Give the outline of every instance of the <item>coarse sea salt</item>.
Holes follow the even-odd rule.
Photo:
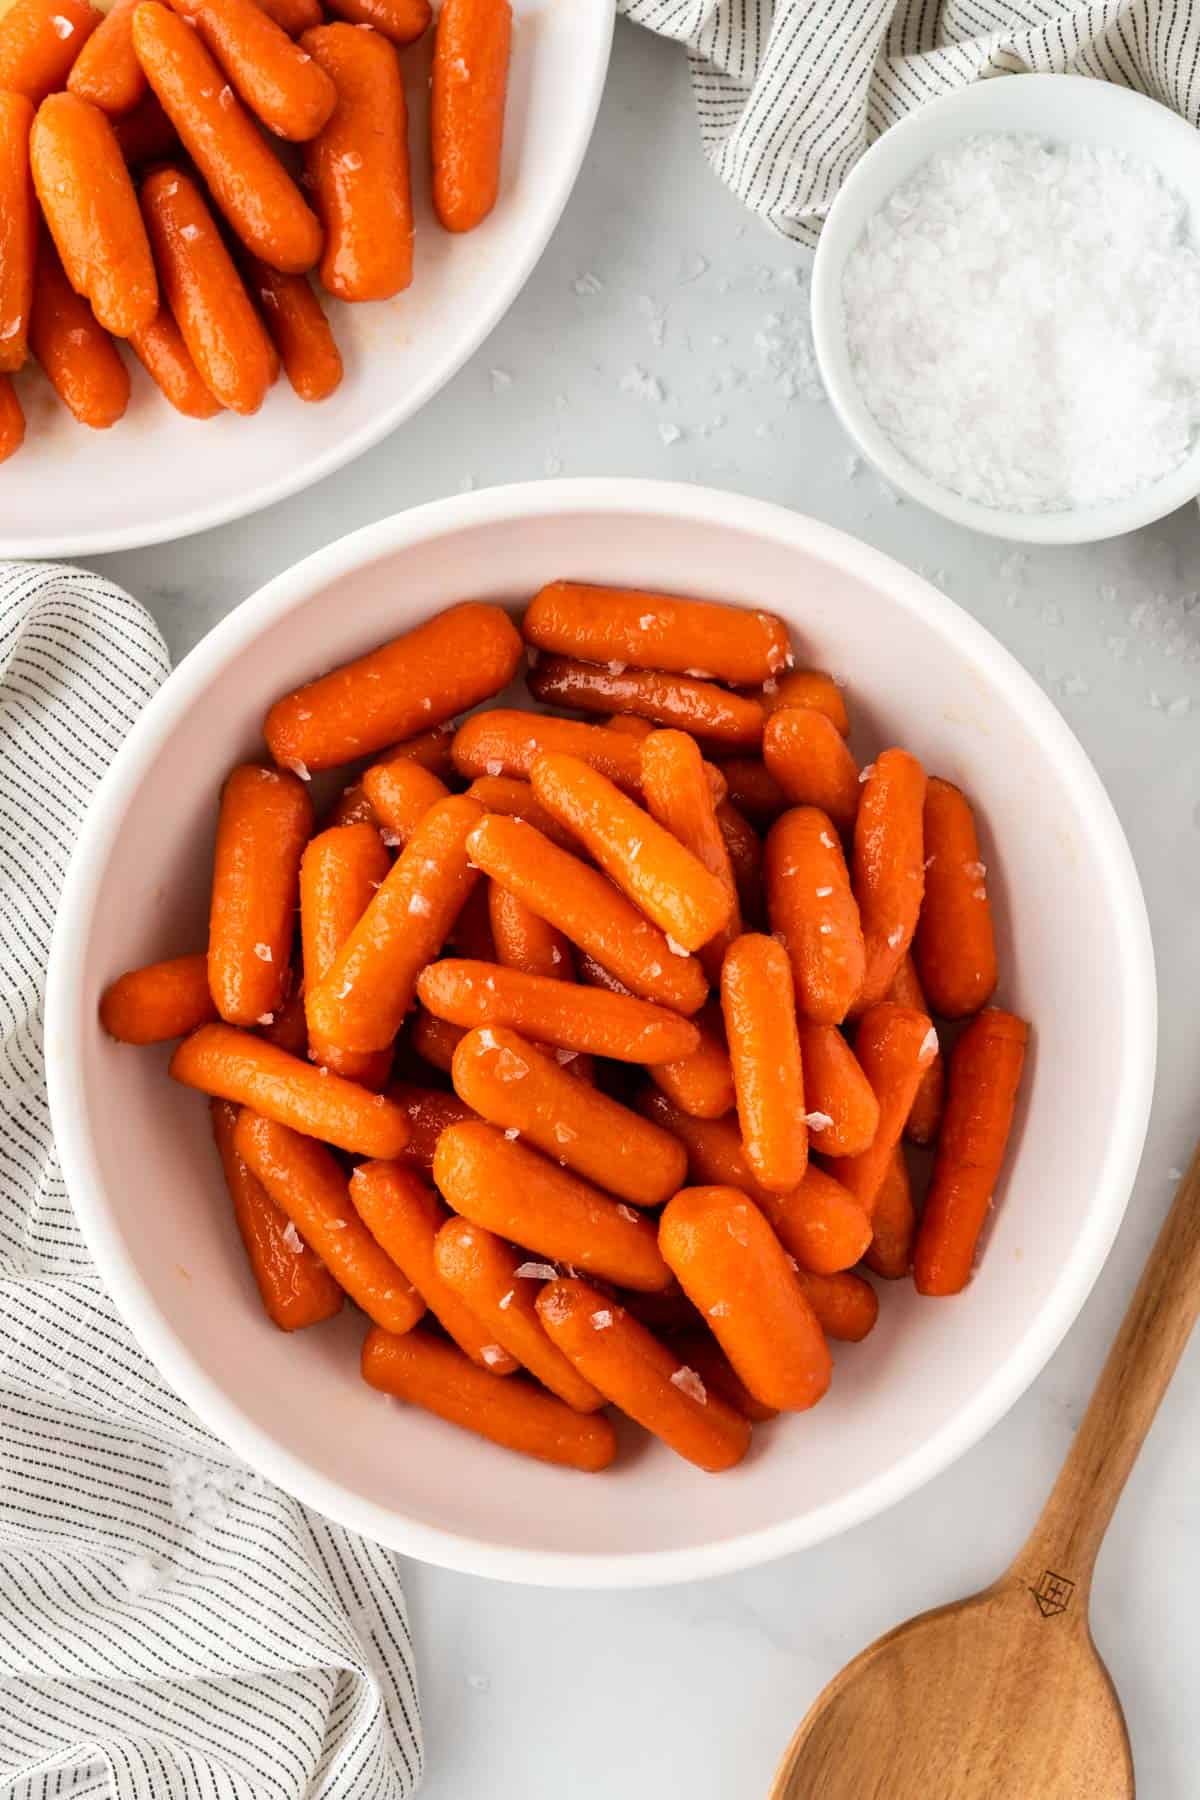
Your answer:
[[[1025,512],[1059,511],[1113,501],[1151,486],[1184,461],[1200,431],[1200,248],[1189,238],[1184,200],[1148,161],[1122,150],[1077,143],[1049,143],[1029,133],[970,136],[934,157],[889,197],[847,259],[842,286],[847,344],[859,390],[874,419],[912,464],[945,487],[983,505]]]

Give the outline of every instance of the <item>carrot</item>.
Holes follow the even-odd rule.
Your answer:
[[[766,841],[765,870],[768,915],[773,931],[783,939],[790,960],[798,1010],[810,1020],[837,1026],[844,1019],[859,992],[865,972],[865,951],[858,906],[853,894],[843,852],[829,816],[815,807],[799,806],[782,815],[771,828]]]
[[[20,448],[24,440],[25,432],[24,414],[10,376],[0,373],[0,463],[4,462]]]
[[[114,117],[131,112],[147,93],[147,81],[134,52],[132,34],[132,15],[139,0],[117,0],[115,4],[91,34],[71,67],[66,84],[68,91]]]
[[[320,24],[323,18],[320,0],[257,0],[263,12],[292,37],[297,37],[305,30]]]
[[[804,1116],[804,1090],[793,993],[787,955],[774,938],[745,933],[727,951],[721,975],[721,999],[734,1083],[738,1115],[747,1158],[758,1182],[770,1191],[786,1192],[798,1185],[807,1165],[807,1133]]]
[[[29,346],[58,396],[79,422],[93,429],[108,429],[124,415],[130,394],[130,377],[111,339],[96,321],[89,305],[71,288],[48,233],[40,237],[29,331]]]
[[[742,914],[747,923],[757,924],[762,916],[761,899],[763,849],[757,834],[733,802],[726,799],[716,804],[716,817],[729,858]]]
[[[207,959],[202,952],[155,963],[124,973],[105,989],[99,1008],[101,1026],[111,1037],[123,1043],[150,1044],[184,1036],[199,1026],[218,1017],[208,984]]]
[[[448,959],[426,966],[417,981],[418,998],[431,1013],[461,1026],[506,1026],[541,1044],[603,1056],[622,1062],[657,1064],[694,1053],[700,1038],[695,1026],[664,1008],[633,998],[592,990],[582,991],[558,979],[530,975],[481,962]]]
[[[147,91],[144,98],[128,113],[113,118],[113,129],[126,166],[140,165],[166,157],[180,154],[181,148],[175,129],[153,91]]]
[[[307,277],[282,273],[255,259],[247,258],[249,288],[259,304],[269,335],[281,357],[290,385],[301,400],[314,404],[325,399],[340,386],[343,374],[342,360],[323,309]]]
[[[302,764],[315,772],[382,749],[426,726],[435,725],[495,694],[510,682],[521,655],[521,641],[506,615],[499,607],[468,602],[445,611],[407,633],[309,683],[272,705],[263,730],[273,757],[284,766]],[[392,755],[403,754],[405,747],[398,744]]]
[[[409,1167],[431,1172],[438,1137],[447,1126],[477,1117],[473,1110],[455,1095],[405,1081],[391,1083],[387,1089],[388,1097],[402,1108],[408,1122],[409,1137],[399,1159]]]
[[[879,1102],[849,1043],[836,1027],[801,1018],[798,1022],[809,1129],[813,1146],[829,1157],[853,1156],[869,1149],[879,1125]]]
[[[863,1260],[874,1273],[886,1279],[901,1279],[910,1271],[916,1224],[908,1167],[899,1146],[894,1152],[877,1195],[872,1214],[873,1240]]]
[[[530,603],[521,626],[526,640],[543,650],[602,664],[610,661],[735,684],[750,685],[765,682],[791,663],[786,630],[780,619],[764,612],[634,590],[557,580],[542,589]]]
[[[838,1178],[871,1217],[910,1112],[922,1076],[937,1051],[937,1034],[926,1015],[882,1001],[862,1016],[854,1044],[857,1059],[879,1102],[879,1124],[871,1146],[856,1155],[841,1158],[837,1166]]]
[[[320,225],[297,186],[259,132],[256,123],[226,83],[223,71],[187,21],[156,0],[142,0],[134,12],[133,37],[136,54],[151,86],[205,182],[215,204],[243,244],[264,262],[285,272],[302,273],[317,261],[323,240]]]
[[[792,805],[816,808],[828,815],[838,831],[847,832],[853,827],[860,801],[859,769],[837,728],[824,713],[810,707],[790,707],[771,714],[764,730],[762,756],[767,771]]]
[[[327,1146],[243,1107],[233,1133],[233,1148],[341,1287],[375,1323],[397,1333],[409,1331],[425,1311],[423,1301],[407,1277],[375,1241],[352,1205],[345,1174]]]
[[[659,1241],[664,1259],[706,1321],[743,1383],[762,1403],[780,1410],[806,1410],[823,1397],[833,1370],[825,1338],[781,1245],[760,1210],[737,1189],[714,1186],[683,1189],[667,1205],[660,1220]]]
[[[412,759],[397,758],[376,764],[365,772],[362,783],[364,793],[374,813],[390,842],[404,845],[430,808],[450,794],[446,784],[435,774]]]
[[[933,1144],[940,1128],[943,1105],[945,1080],[944,1060],[940,1049],[923,1075],[905,1130],[905,1137],[912,1143],[923,1146]],[[912,956],[908,954],[901,963],[887,997],[896,1003],[923,1012],[929,1011]]]
[[[83,0],[16,0],[0,20],[0,89],[20,94],[36,106],[51,93],[63,87],[75,61],[91,33],[101,24],[102,15]]]
[[[361,782],[356,782],[345,788],[324,818],[323,824],[329,828],[366,823],[378,828],[379,822],[365,795]]]
[[[448,946],[467,959],[492,964],[495,960],[495,951],[492,936],[488,898],[488,882],[479,882],[472,889],[452,925],[446,941]]]
[[[52,94],[40,104],[29,138],[29,160],[38,199],[71,286],[89,301],[98,323],[116,336],[127,337],[151,321],[158,309],[158,288],[152,256],[133,185],[109,120],[99,109],[67,92]]]
[[[577,1079],[517,1032],[500,1026],[472,1029],[454,1051],[452,1077],[456,1093],[490,1123],[513,1131],[564,1166],[636,1206],[660,1205],[683,1181],[686,1169],[685,1151],[670,1134]]]
[[[383,761],[389,762],[401,759],[413,761],[448,782],[453,778],[454,770],[451,753],[456,727],[452,719],[393,744],[387,751]],[[489,617],[485,627],[485,637],[490,641],[496,622]]]
[[[0,91],[0,373],[20,370],[28,353],[28,333],[37,249],[37,206],[30,170],[29,143],[34,116],[32,104],[22,94]]]
[[[719,1001],[709,1001],[692,1022],[698,1031],[699,1043],[695,1050],[682,1058],[661,1061],[649,1070],[652,1080],[673,1103],[685,1113],[708,1119],[724,1117],[736,1104],[733,1076],[725,1040]]]
[[[671,726],[722,746],[757,746],[762,740],[765,713],[759,703],[707,682],[652,670],[626,669],[615,663],[604,667],[554,656],[544,657],[528,672],[527,685],[537,700],[569,710],[605,714],[628,712],[663,725]]]
[[[563,934],[528,908],[523,901],[493,881],[488,881],[487,888],[489,919],[496,961],[503,967],[545,979],[571,982],[574,972],[569,944]]]
[[[409,166],[406,101],[397,58],[388,40],[373,30],[335,22],[306,32],[299,42],[334,84],[338,100],[330,120],[305,149],[305,171],[326,234],[319,279],[326,290],[346,303],[388,299],[411,285],[413,265],[413,218]]]
[[[842,692],[835,678],[824,671],[805,669],[791,671],[765,684],[755,695],[769,714],[792,707],[809,707],[824,714],[844,739],[850,735],[850,722]]]
[[[392,1042],[413,1000],[417,978],[424,965],[435,957],[479,874],[468,858],[467,841],[482,814],[480,807],[463,796],[450,796],[427,812],[323,978],[307,995],[310,1030],[345,1051],[383,1050]]]
[[[560,752],[579,758],[627,792],[638,793],[641,786],[641,761],[639,744],[605,726],[591,725],[512,709],[500,708],[473,715],[459,729],[453,742],[453,762],[459,774],[471,780],[483,776],[528,778],[538,757],[549,752]]]
[[[166,398],[184,416],[200,420],[210,419],[223,411],[222,406],[204,383],[174,319],[167,307],[160,305],[159,311],[148,325],[133,333],[128,341],[132,350]]]
[[[148,176],[141,187],[141,203],[161,276],[164,296],[204,384],[221,404],[242,415],[257,412],[271,384],[271,347],[199,188],[188,175],[172,167],[161,167]]]
[[[488,814],[471,834],[467,851],[476,865],[615,974],[630,992],[687,1014],[697,1011],[707,996],[707,983],[699,964],[693,958],[674,954],[664,933],[656,928],[598,872],[555,846],[526,822]]]
[[[758,827],[768,826],[794,802],[760,758],[739,757],[722,759],[721,769],[727,783],[729,800]]]
[[[206,1094],[242,1104],[298,1134],[321,1139],[351,1153],[371,1157],[392,1157],[401,1154],[409,1136],[404,1112],[391,1101],[292,1056],[260,1038],[223,1023],[203,1025],[177,1047],[168,1069],[173,1078]]]
[[[705,1389],[713,1393],[752,1423],[766,1422],[778,1416],[776,1408],[766,1405],[753,1395],[735,1371],[717,1342],[705,1329],[695,1326],[672,1336],[672,1349],[690,1369],[698,1375]]]
[[[583,1415],[528,1382],[503,1380],[474,1364],[457,1349],[422,1330],[397,1336],[373,1327],[365,1339],[362,1354],[362,1376],[373,1387],[507,1448],[546,1462],[593,1473],[607,1467],[617,1452],[612,1423],[602,1414]]]
[[[483,1326],[458,1293],[444,1282],[437,1268],[434,1251],[437,1233],[450,1216],[440,1200],[416,1172],[393,1161],[375,1161],[358,1164],[350,1177],[350,1200],[370,1234],[414,1286],[426,1306],[470,1360],[498,1375],[512,1374],[518,1363]]]
[[[914,1277],[918,1293],[943,1296],[961,1292],[970,1279],[977,1245],[1004,1159],[1029,1036],[1029,1024],[1010,1013],[988,1007],[966,1027],[951,1053],[945,1111],[932,1178],[914,1250]]]
[[[269,131],[286,140],[300,142],[314,137],[329,119],[337,102],[337,92],[329,77],[254,0],[170,0],[174,10],[193,23],[200,38],[225,73],[236,94]]]
[[[209,982],[220,1016],[230,1023],[249,1026],[281,1006],[287,994],[301,856],[312,829],[312,807],[306,789],[296,777],[257,765],[243,764],[230,773],[222,790],[214,859],[208,953]]]
[[[537,1379],[576,1411],[592,1412],[604,1405],[604,1397],[578,1374],[570,1362],[553,1345],[542,1326],[536,1310],[537,1285],[517,1273],[525,1260],[521,1253],[481,1227],[457,1218],[444,1222],[438,1233],[433,1257],[440,1280],[474,1316],[484,1333],[501,1345]]]
[[[961,1018],[979,1011],[991,997],[997,983],[997,961],[991,912],[971,805],[959,789],[936,777],[927,783],[923,821],[925,889],[912,949],[922,984],[936,1011],[947,1018]]]
[[[467,1033],[465,1028],[437,1018],[418,1006],[412,1014],[411,1043],[418,1056],[432,1067],[446,1074],[451,1073],[454,1051]]]
[[[570,850],[576,848],[576,839],[548,811],[536,798],[528,781],[516,777],[483,775],[472,781],[466,791],[487,811],[525,820],[561,847]]]
[[[822,1329],[828,1338],[859,1343],[869,1334],[877,1321],[879,1309],[878,1296],[869,1282],[849,1270],[831,1274],[816,1274],[801,1267],[797,1272],[797,1278]]]
[[[436,27],[431,86],[431,136],[434,206],[443,228],[460,233],[473,229],[493,210],[499,188],[505,105],[512,30],[512,12],[509,0],[443,0]]]
[[[290,973],[292,980],[287,997],[280,1008],[256,1025],[256,1034],[290,1055],[302,1058],[307,1055],[308,1039],[303,997],[303,986],[294,969]]]
[[[855,830],[853,853],[853,887],[858,900],[866,950],[866,975],[854,1010],[861,1013],[885,997],[912,942],[921,908],[924,885],[923,813],[927,779],[921,764],[904,750],[885,750],[866,773]]]
[[[488,1124],[469,1122],[445,1128],[436,1147],[433,1169],[435,1184],[453,1210],[499,1236],[529,1249],[533,1254],[576,1266],[591,1275],[642,1291],[654,1292],[669,1285],[670,1276],[659,1252],[653,1222],[607,1196],[587,1181]]]
[[[731,905],[726,923],[702,949],[702,959],[711,978],[719,978],[720,962],[729,944],[741,933],[740,905],[732,865],[699,748],[686,731],[653,731],[642,742],[641,760],[644,802],[652,817],[682,844],[723,887]]]
[[[740,1462],[749,1446],[751,1430],[748,1420],[715,1393],[710,1394],[698,1375],[617,1303],[583,1281],[572,1279],[549,1282],[537,1298],[538,1315],[550,1338],[583,1377],[623,1411],[684,1458],[708,1472],[719,1472]]]
[[[265,1312],[278,1329],[289,1331],[307,1328],[339,1313],[343,1303],[343,1291],[324,1264],[301,1239],[286,1213],[273,1201],[238,1150],[234,1140],[239,1109],[225,1100],[210,1101],[211,1125],[237,1225]]]
[[[367,824],[326,830],[309,841],[300,862],[299,904],[304,978],[309,993],[319,985],[388,873],[391,864],[377,831]],[[308,1034],[308,1056],[317,1064],[374,1090],[383,1086],[391,1065],[390,1051],[346,1052],[311,1029]]]
[[[353,26],[370,27],[397,46],[415,41],[428,29],[432,14],[429,0],[330,0],[328,10]]]

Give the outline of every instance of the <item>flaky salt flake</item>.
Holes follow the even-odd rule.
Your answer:
[[[481,1358],[490,1368],[510,1360],[506,1351],[498,1344],[483,1345],[480,1351]]]
[[[307,782],[311,780],[310,768],[301,760],[297,759],[286,763],[286,767],[303,781]]]
[[[835,839],[829,832],[822,830],[819,835],[819,841],[823,847],[831,849],[835,848]]]
[[[506,1047],[502,1047],[497,1057],[494,1071],[497,1079],[504,1083],[510,1083],[523,1079],[529,1072],[528,1062]]]
[[[254,945],[254,954],[257,959],[268,964],[273,962],[273,954],[271,948],[267,943],[259,942]]]
[[[504,1137],[510,1141],[516,1141],[521,1135],[519,1128],[515,1127],[509,1127],[504,1130]]]
[[[407,910],[410,915],[424,917],[432,916],[432,905],[426,896],[418,892],[412,894],[409,901]]]
[[[327,1229],[338,1231],[343,1230],[347,1228],[347,1221],[343,1219],[330,1219],[325,1222]]]
[[[902,926],[896,925],[887,935],[887,943],[889,947],[894,949],[900,946],[903,941],[905,933]]]
[[[256,1023],[260,1026],[268,1026],[274,1023],[275,1013],[268,1011],[257,1017]]]
[[[189,242],[194,241],[200,237],[201,233],[201,228],[193,223],[188,223],[181,227],[179,233],[180,238]]]
[[[54,32],[61,40],[66,41],[74,35],[76,28],[74,22],[62,15],[54,15],[51,22]]]
[[[982,861],[964,862],[964,872],[967,876],[977,880],[985,879],[987,872],[986,866]]]
[[[866,783],[875,772],[875,765],[873,762],[864,766],[860,772],[858,778],[860,784]]]
[[[563,1145],[573,1142],[577,1137],[577,1132],[572,1128],[561,1122],[557,1122],[553,1128],[553,1134],[556,1142]]]
[[[561,1065],[565,1065],[576,1059],[579,1053],[577,1050],[560,1047],[557,1047],[554,1052],[555,1060]]]
[[[825,898],[831,896],[834,890],[831,884],[815,888],[815,896],[819,898]]]
[[[647,975],[652,979],[658,979],[663,974],[662,965],[656,961],[648,965],[647,970]]]
[[[545,1262],[533,1261],[526,1261],[518,1266],[514,1272],[518,1278],[552,1281],[557,1279],[558,1272],[554,1265]]]
[[[931,1025],[922,1042],[917,1061],[923,1066],[933,1061],[939,1050],[939,1042],[937,1030]]]
[[[675,1370],[669,1378],[672,1384],[698,1404],[707,1405],[707,1393],[704,1383],[695,1371],[685,1365]]]
[[[515,1290],[510,1289],[499,1299],[498,1306],[498,1310],[508,1310],[514,1300],[515,1294]]]
[[[829,1129],[834,1123],[832,1116],[825,1112],[819,1111],[812,1111],[805,1114],[805,1124],[809,1130],[818,1133]]]
[[[685,957],[689,956],[690,952],[668,933],[666,936],[666,941],[672,954],[679,957]]]
[[[356,172],[362,168],[362,155],[355,151],[346,151],[338,160],[339,166],[343,169],[350,172]]]
[[[485,764],[485,770],[488,776],[493,777],[497,777],[502,776],[504,768],[503,761],[496,759],[490,759]]]
[[[723,1318],[728,1316],[730,1312],[730,1308],[727,1302],[723,1301],[719,1301],[708,1309],[708,1316],[711,1318]]]
[[[639,1223],[641,1217],[635,1209],[623,1203],[618,1203],[616,1209],[619,1216],[628,1222],[635,1223]]]
[[[638,620],[639,629],[646,630],[652,627],[656,622],[656,615],[653,613],[647,613],[640,616]]]
[[[288,1250],[294,1255],[300,1255],[304,1249],[304,1243],[294,1223],[289,1219],[281,1235],[281,1240]]]
[[[613,1315],[610,1309],[600,1309],[590,1314],[590,1322],[595,1330],[600,1330],[611,1327],[613,1322]]]

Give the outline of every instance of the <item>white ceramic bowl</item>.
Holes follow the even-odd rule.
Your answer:
[[[193,650],[144,713],[99,790],[78,844],[60,906],[46,1011],[53,1119],[68,1186],[108,1288],[145,1349],[201,1417],[249,1463],[321,1511],[411,1556],[521,1582],[599,1586],[650,1584],[726,1571],[814,1543],[878,1511],[935,1474],[990,1427],[1033,1379],[1075,1316],[1103,1261],[1126,1205],[1147,1123],[1155,1049],[1155,976],[1144,905],[1127,845],[1099,780],[1062,719],[1028,676],[978,624],[914,574],[835,530],[772,506],[703,489],[635,481],[564,481],[462,495],[371,526],[313,556],[245,602]],[[233,761],[260,753],[262,713],[281,691],[468,595],[520,605],[543,581],[566,574],[595,582],[643,584],[777,610],[791,625],[800,654],[845,676],[862,753],[897,740],[971,792],[979,806],[999,923],[1005,1001],[1034,1019],[1034,1043],[1009,1166],[980,1272],[962,1299],[922,1302],[908,1284],[888,1285],[877,1330],[862,1346],[840,1346],[832,1395],[811,1414],[763,1428],[742,1468],[709,1478],[635,1432],[613,1472],[589,1478],[528,1462],[368,1390],[357,1374],[358,1316],[288,1339],[262,1316],[229,1213],[203,1103],[165,1077],[166,1053],[119,1047],[102,1035],[95,1012],[103,984],[127,966],[203,944],[217,784]]]
[[[956,494],[915,467],[875,420],[859,392],[845,338],[842,292],[845,265],[870,219],[920,166],[967,135],[992,132],[1029,132],[1051,141],[1105,145],[1139,155],[1155,166],[1187,203],[1191,236],[1200,240],[1200,133],[1169,108],[1131,90],[1081,76],[1025,74],[989,79],[930,101],[886,132],[863,156],[838,194],[821,233],[813,269],[811,296],[814,345],[825,389],[841,423],[867,459],[897,489],[957,523],[1004,539],[1044,544],[1088,543],[1129,532],[1168,514],[1200,494],[1200,440],[1174,472],[1135,495],[1101,506],[1032,514],[989,507]]]
[[[492,215],[473,233],[455,236],[440,228],[432,213],[428,151],[428,40],[401,55],[409,107],[416,231],[414,280],[409,290],[387,303],[348,306],[323,298],[343,357],[346,376],[336,393],[320,405],[303,404],[282,377],[256,416],[195,422],[175,413],[130,355],[133,392],[127,415],[109,432],[91,432],[71,419],[34,366],[17,378],[28,419],[27,440],[0,480],[0,557],[60,558],[115,551],[182,537],[256,511],[316,482],[361,454],[410,417],[458,371],[510,307],[546,246],[577,177],[602,95],[613,30],[613,0],[514,0],[514,31],[500,195]]]

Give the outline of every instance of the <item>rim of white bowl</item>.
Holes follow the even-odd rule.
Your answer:
[[[1200,140],[1189,122],[1150,96],[1091,77],[1030,71],[990,78],[933,99],[891,127],[862,156],[835,197],[817,243],[811,279],[811,320],[815,353],[824,388],[840,424],[867,461],[896,489],[956,524],[1005,541],[1058,545],[1098,542],[1150,525],[1198,497],[1200,490],[1200,443],[1169,473],[1143,491],[1103,505],[1032,514],[990,507],[959,495],[923,473],[898,449],[870,412],[853,377],[839,367],[844,341],[841,287],[845,262],[880,203],[865,194],[879,166],[914,140],[930,137],[938,125],[961,118],[963,134],[979,128],[1006,129],[1002,117],[978,121],[975,115],[1015,106],[1014,83],[1032,84],[1044,91],[1046,106],[1045,134],[1054,138],[1054,93],[1069,81],[1098,113],[1123,114],[1130,122],[1128,149],[1139,154],[1138,123],[1154,115],[1157,128],[1172,130],[1193,157],[1200,155]],[[896,176],[893,188],[908,178],[903,171]]]
[[[523,253],[498,283],[480,313],[441,359],[433,364],[404,397],[368,423],[330,443],[323,452],[232,497],[181,513],[166,515],[154,525],[138,525],[73,534],[67,531],[51,551],[42,539],[23,539],[19,532],[4,534],[2,552],[5,557],[64,558],[122,552],[188,537],[252,515],[309,488],[365,454],[425,406],[463,368],[511,308],[547,248],[577,181],[595,126],[610,63],[616,11],[609,0],[591,0],[585,11],[595,35],[594,51],[579,60],[580,85],[574,94],[573,133],[557,166],[557,178],[539,186],[540,204]]]
[[[835,528],[772,504],[722,491],[639,479],[583,478],[497,487],[433,502],[358,530],[301,561],[240,604],[185,657],[136,722],[95,792],[68,869],[52,944],[46,999],[46,1041],[57,1047],[47,1063],[51,1115],[64,1176],[82,1230],[117,1309],[165,1378],[215,1434],[252,1466],[321,1513],[403,1554],[464,1573],[540,1586],[598,1588],[657,1586],[732,1572],[817,1544],[881,1512],[940,1473],[991,1429],[1037,1376],[1078,1314],[1105,1260],[1130,1198],[1149,1118],[1155,1066],[1157,1003],[1153,950],[1145,903],[1131,851],[1101,780],[1066,722],[1014,657],[977,621],[915,573]],[[1122,947],[1114,975],[1122,984],[1127,1092],[1115,1118],[1092,1209],[1050,1296],[1014,1352],[937,1433],[883,1474],[804,1516],[706,1545],[674,1550],[594,1555],[515,1548],[425,1524],[357,1497],[313,1470],[258,1427],[196,1362],[160,1308],[147,1298],[127,1248],[113,1230],[95,1156],[84,1127],[82,1034],[97,1027],[79,1006],[86,932],[112,836],[133,792],[174,728],[175,717],[267,626],[348,572],[447,532],[503,521],[572,512],[638,514],[678,525],[713,523],[808,554],[827,555],[867,583],[884,587],[899,606],[931,618],[959,652],[977,664],[1050,749],[1108,876]]]

